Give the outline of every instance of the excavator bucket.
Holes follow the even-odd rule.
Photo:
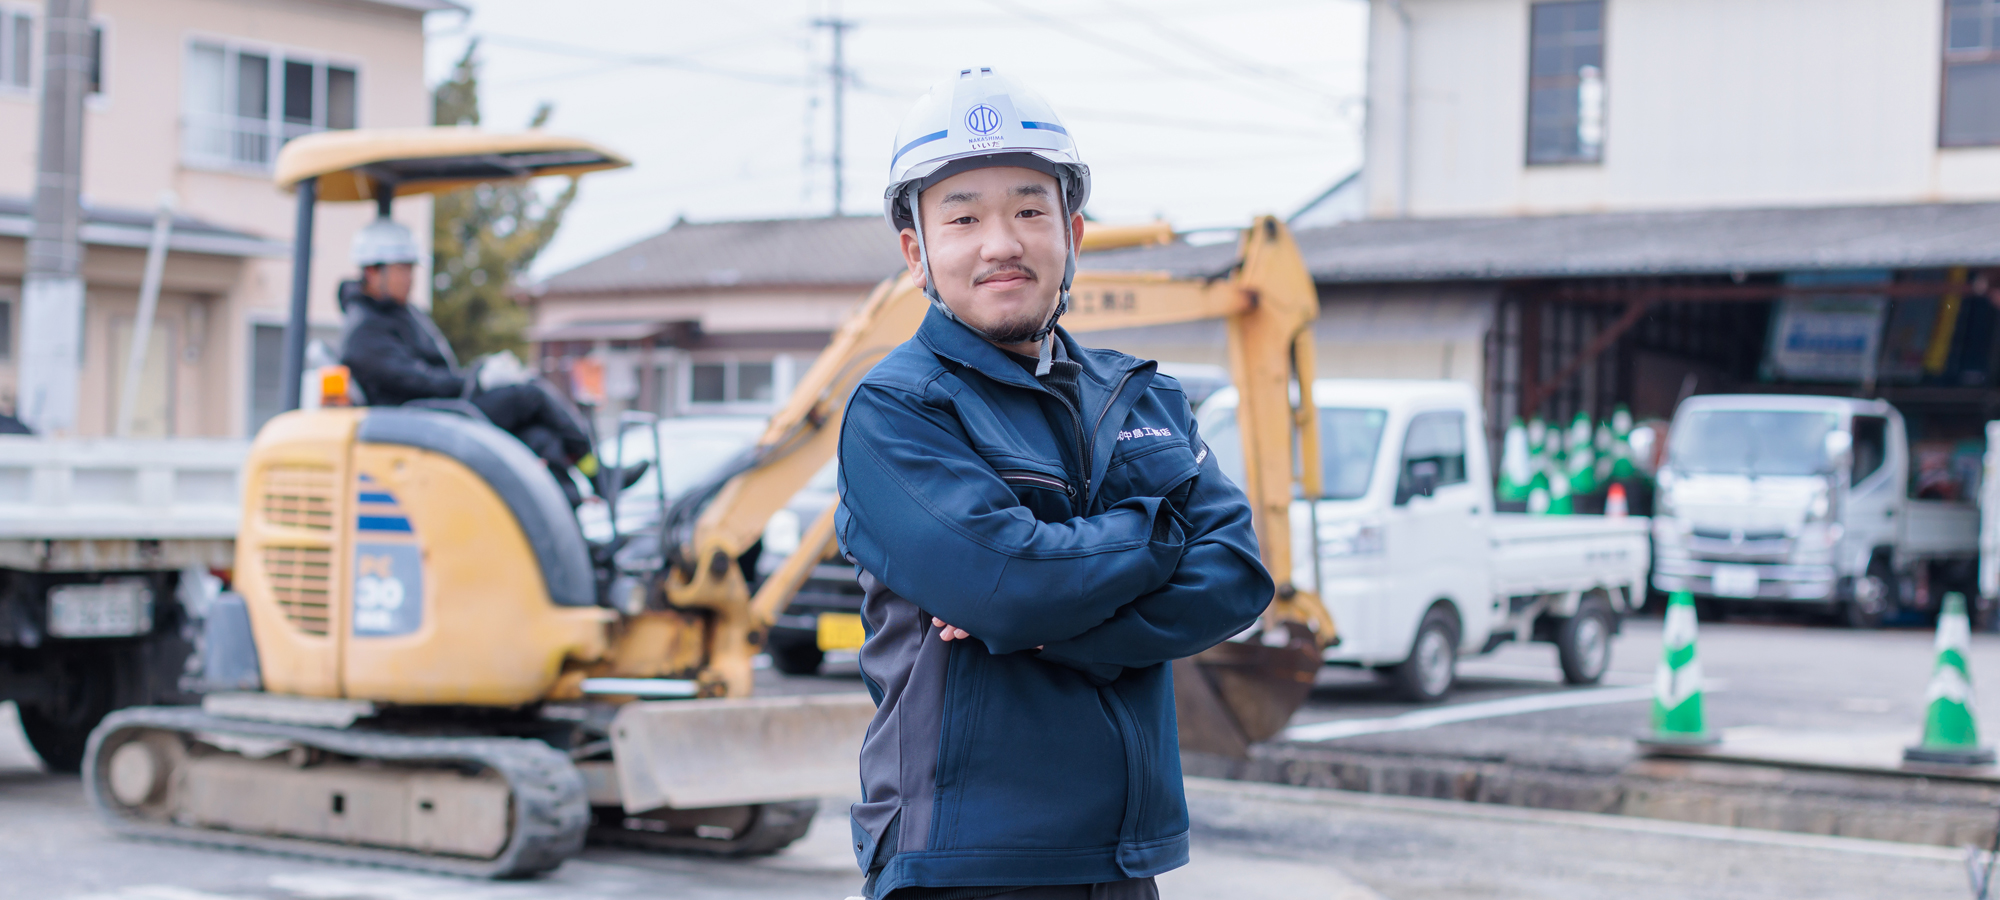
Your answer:
[[[765,803],[850,793],[857,788],[856,774],[863,736],[876,708],[868,694],[833,694],[627,703],[615,716],[611,733],[622,802],[626,812],[636,814],[665,808],[692,809]]]
[[[1284,639],[1275,646],[1258,639],[1224,642],[1196,656],[1174,662],[1173,671],[1180,746],[1185,751],[1245,760],[1251,745],[1277,736],[1308,697],[1316,674],[1322,665],[1321,654],[1309,631],[1297,622],[1287,622],[1281,631],[1268,631],[1265,635]]]

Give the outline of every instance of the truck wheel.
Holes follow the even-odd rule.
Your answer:
[[[51,772],[74,773],[79,771],[87,740],[92,730],[114,707],[110,660],[99,661],[97,672],[85,659],[54,660],[45,673],[50,682],[49,705],[17,703],[17,711],[27,740]]]
[[[770,634],[767,650],[775,668],[785,675],[801,676],[818,674],[825,654],[818,648],[816,635],[793,633],[774,629]]]
[[[1592,598],[1584,601],[1575,614],[1561,625],[1557,637],[1558,656],[1565,683],[1575,685],[1597,684],[1608,669],[1611,653],[1611,639],[1615,626],[1612,611],[1601,599]]]
[[[1432,703],[1443,699],[1454,685],[1458,640],[1458,627],[1452,616],[1442,608],[1435,608],[1427,613],[1421,624],[1407,660],[1389,669],[1397,693],[1409,702]]]
[[[1886,613],[1894,602],[1897,582],[1886,558],[1878,556],[1871,563],[1865,575],[1853,579],[1849,595],[1842,604],[1841,615],[1844,624],[1849,628],[1870,630],[1879,628]]]

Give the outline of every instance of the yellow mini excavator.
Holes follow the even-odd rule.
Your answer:
[[[662,849],[736,855],[771,852],[803,836],[821,797],[853,790],[860,739],[874,708],[865,693],[752,698],[752,662],[777,615],[832,545],[831,510],[813,525],[797,553],[752,596],[742,565],[769,520],[834,453],[845,399],[870,365],[914,333],[927,304],[904,275],[882,283],[840,329],[753,450],[711,482],[661,504],[659,533],[614,545],[587,544],[550,471],[518,441],[462,408],[297,408],[303,371],[307,274],[316,201],[374,201],[385,214],[394,198],[496,180],[617,168],[626,161],[591,144],[542,134],[494,135],[463,129],[324,133],[292,140],[278,158],[277,180],[300,198],[285,376],[288,411],[260,430],[245,466],[233,597],[212,604],[201,653],[212,692],[200,707],[144,707],[113,712],[91,735],[83,768],[87,794],[114,829],[135,835],[478,876],[523,876],[554,868],[592,838]],[[1076,331],[1220,318],[1226,322],[1251,497],[1265,562],[1280,584],[1260,631],[1175,666],[1184,747],[1233,755],[1278,731],[1305,696],[1334,627],[1314,593],[1292,587],[1290,504],[1296,493],[1318,496],[1317,439],[1311,416],[1313,284],[1285,227],[1266,217],[1245,231],[1237,263],[1207,278],[1081,271],[1065,326]],[[1095,232],[1090,245],[1155,242],[1172,234],[1156,226]]]
[[[581,848],[587,835],[657,848],[724,854],[770,853],[802,836],[822,795],[851,789],[862,730],[873,709],[866,696],[746,698],[748,653],[718,639],[709,611],[612,602],[613,547],[588,545],[551,472],[517,439],[483,421],[471,406],[299,409],[314,205],[321,201],[374,201],[384,216],[396,197],[540,175],[574,175],[628,165],[621,157],[588,143],[539,133],[507,134],[441,129],[327,132],[290,141],[277,160],[277,182],[297,193],[299,214],[285,373],[287,409],[259,431],[245,464],[232,596],[210,608],[202,654],[209,682],[257,689],[209,693],[201,707],[134,708],[111,714],[91,735],[83,765],[88,795],[116,829],[130,834],[479,876],[520,876],[552,869]]]

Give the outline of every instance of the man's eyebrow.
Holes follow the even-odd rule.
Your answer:
[[[1037,183],[1027,183],[1013,187],[1010,193],[1014,196],[1019,197],[1037,196],[1045,198],[1051,194],[1044,185]]]
[[[977,202],[981,195],[975,191],[954,191],[944,196],[939,205],[944,206],[961,203]]]

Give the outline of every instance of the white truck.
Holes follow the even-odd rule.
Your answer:
[[[245,441],[190,439],[74,440],[0,436],[0,701],[14,700],[27,738],[51,770],[75,771],[90,731],[107,712],[122,706],[192,701],[184,686],[203,608],[216,595],[218,573],[231,568],[239,518],[238,473],[249,446]]]
[[[1322,379],[1313,384],[1319,415],[1325,497],[1292,505],[1294,584],[1316,587],[1339,629],[1339,642],[1325,651],[1326,662],[1386,671],[1401,694],[1416,701],[1435,701],[1451,690],[1460,655],[1489,652],[1508,640],[1554,642],[1565,682],[1594,683],[1604,675],[1622,618],[1642,604],[1649,554],[1646,519],[1596,516],[1542,516],[1496,512],[1480,402],[1469,385],[1451,381]],[[1236,393],[1229,388],[1208,399],[1198,416],[1203,439],[1227,474],[1241,479],[1242,461],[1235,419]]]
[[[1976,597],[1980,515],[1973,504],[1909,497],[1910,450],[1903,417],[1885,401],[1819,396],[1746,394],[1695,396],[1681,404],[1670,425],[1666,460],[1656,474],[1654,587],[1662,591],[1689,590],[1707,617],[1725,615],[1731,605],[1751,603],[1816,608],[1838,616],[1852,627],[1874,627],[1896,609],[1935,610],[1944,592],[1956,590]]]

